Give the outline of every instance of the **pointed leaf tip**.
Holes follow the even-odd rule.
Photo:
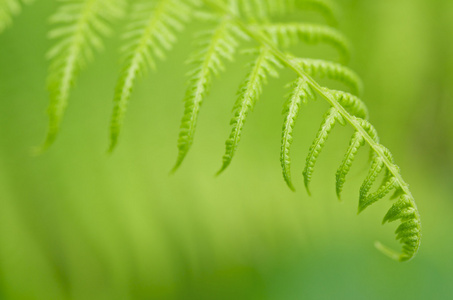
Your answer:
[[[284,178],[286,184],[291,191],[295,192],[296,190],[291,180],[287,178]]]
[[[227,168],[229,166],[230,162],[225,162],[221,165],[223,166],[217,171],[215,175],[216,177],[221,175]]]
[[[170,174],[173,174],[179,169],[183,162],[188,152],[187,150],[180,150],[177,157],[176,161],[171,171],[170,170]]]
[[[304,182],[304,184],[306,191],[309,197],[310,196],[312,195],[310,190],[309,183],[308,182]]]
[[[107,150],[107,154],[109,155],[113,154],[114,150],[116,149],[117,143],[117,139],[115,138],[111,138],[110,143]]]

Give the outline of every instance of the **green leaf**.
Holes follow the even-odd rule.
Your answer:
[[[49,32],[49,37],[58,41],[48,53],[47,57],[51,60],[48,78],[48,88],[50,95],[50,104],[48,109],[49,121],[49,126],[47,136],[41,151],[45,150],[49,146],[54,142],[58,133],[63,116],[67,106],[71,88],[74,84],[78,73],[93,57],[94,49],[102,49],[102,36],[110,34],[109,24],[122,16],[125,8],[125,3],[121,0],[68,0],[61,3],[57,11],[51,18],[51,23],[59,25]]]
[[[135,4],[132,11],[130,23],[124,36],[127,43],[123,46],[124,57],[123,64],[116,86],[114,97],[114,105],[110,125],[110,141],[109,152],[113,151],[118,142],[127,109],[136,80],[140,74],[144,74],[148,68],[154,69],[156,64],[155,61],[156,57],[163,59],[166,51],[170,50],[176,41],[175,31],[181,31],[184,27],[184,22],[188,22],[188,17],[190,10],[188,6],[177,0],[161,0],[156,2],[142,1]]]
[[[308,84],[304,79],[299,77],[290,86],[292,89],[284,108],[284,122],[282,132],[281,151],[280,158],[283,174],[285,181],[291,190],[295,190],[291,180],[290,163],[291,165],[290,152],[293,139],[293,132],[297,117],[302,103],[306,104],[309,99],[314,99],[316,96]]]
[[[359,132],[355,132],[350,141],[348,149],[338,170],[336,174],[336,193],[339,200],[341,197],[341,192],[344,185],[346,176],[350,169],[353,161],[360,147],[364,145],[364,140],[362,136]]]
[[[367,195],[373,184],[384,167],[384,162],[382,158],[378,156],[376,156],[372,163],[371,167],[365,179],[360,188],[360,192],[359,203],[363,202]],[[359,210],[360,214],[361,210]]]
[[[174,172],[180,166],[187,154],[193,142],[196,127],[201,106],[209,91],[213,75],[217,74],[225,68],[222,63],[222,59],[233,60],[234,55],[238,44],[236,37],[238,35],[243,35],[239,29],[229,19],[225,18],[219,23],[215,29],[201,34],[201,41],[197,44],[198,51],[194,54],[189,62],[195,67],[189,74],[188,86],[184,100],[185,104],[184,114],[181,123],[181,127],[178,142],[178,147],[179,151],[176,163],[173,169]]]
[[[350,69],[340,64],[324,60],[316,59],[310,59],[304,58],[302,59],[296,59],[304,71],[311,76],[324,78],[324,77],[341,82],[350,88],[353,94],[357,95],[361,94],[363,87],[362,81],[356,73]]]
[[[257,53],[257,59],[251,64],[251,69],[246,78],[239,88],[238,93],[238,98],[233,109],[234,115],[230,123],[232,126],[232,130],[229,137],[226,142],[226,149],[223,158],[223,163],[221,168],[217,174],[221,173],[229,166],[236,151],[241,138],[242,132],[247,116],[253,109],[262,91],[262,86],[266,81],[267,75],[274,77],[278,77],[278,73],[275,67],[280,67],[280,63],[276,59],[270,52],[268,48],[262,47]]]
[[[400,219],[404,220],[413,218],[415,216],[416,210],[413,206],[408,196],[403,194],[398,201],[394,203],[387,213],[383,219],[382,224],[384,224],[387,222],[392,222],[397,220]]]
[[[323,121],[315,139],[312,144],[309,150],[309,153],[306,159],[306,164],[303,173],[304,178],[304,182],[307,192],[310,194],[309,186],[317,159],[333,127],[337,121],[341,120],[341,116],[335,108],[331,108],[324,116]]]
[[[264,25],[258,27],[265,32],[278,44],[286,48],[292,45],[294,45],[302,41],[308,44],[326,43],[331,45],[339,51],[343,62],[349,60],[350,50],[349,43],[342,33],[328,26],[322,25],[302,23],[273,23]]]

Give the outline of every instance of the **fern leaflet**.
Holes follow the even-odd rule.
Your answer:
[[[356,131],[350,141],[349,147],[343,160],[336,174],[336,193],[339,200],[341,197],[341,193],[345,180],[346,176],[349,171],[353,161],[360,147],[364,145],[365,142],[363,137]]]
[[[359,213],[363,211],[365,208],[379,200],[385,197],[392,189],[396,187],[396,178],[392,176],[382,184],[377,191],[363,198],[359,202]]]
[[[110,143],[109,152],[113,151],[118,141],[124,118],[134,85],[138,75],[144,73],[148,67],[155,69],[155,57],[164,58],[164,52],[170,49],[176,41],[175,31],[181,31],[189,13],[189,7],[180,1],[176,0],[162,0],[155,2],[143,1],[134,5],[131,17],[131,21],[124,36],[128,43],[122,48],[125,54],[123,66],[116,86],[114,98],[114,105],[110,127]]]
[[[290,154],[290,150],[293,139],[293,132],[297,117],[302,103],[306,104],[309,99],[314,99],[315,95],[313,91],[303,78],[299,78],[290,85],[293,89],[286,104],[283,112],[285,121],[284,121],[282,133],[281,150],[280,159],[282,167],[284,180],[293,192],[295,189],[291,181],[290,162],[291,164]]]
[[[385,164],[382,158],[378,156],[376,156],[373,161],[371,165],[371,167],[367,175],[360,188],[360,193],[359,202],[362,202],[366,197],[373,184],[376,180],[378,176],[383,169]]]
[[[368,123],[364,119],[368,119],[368,110],[364,103],[357,97],[348,93],[342,91],[330,90],[326,88],[322,89],[327,93],[330,93],[335,100],[339,102],[351,115],[358,117],[356,120],[361,123]],[[372,136],[377,136],[377,134],[373,132]]]
[[[341,116],[335,108],[331,108],[325,115],[322,123],[320,128],[314,141],[310,148],[309,153],[306,159],[306,164],[303,173],[304,179],[304,183],[308,193],[310,194],[309,186],[317,159],[321,151],[324,146],[329,134],[337,121],[344,122],[341,120]]]
[[[420,243],[420,237],[421,225],[420,220],[416,206],[414,204],[413,199],[410,195],[402,194],[396,204],[395,202],[385,216],[382,223],[391,222],[399,220],[402,222],[398,227],[395,232],[397,234],[397,238],[403,245],[403,254],[397,257],[392,251],[377,243],[378,248],[379,248],[394,258],[402,261],[409,260],[416,254]]]
[[[223,159],[223,163],[221,168],[217,174],[219,174],[225,170],[229,165],[237,149],[238,144],[240,140],[243,128],[247,117],[250,111],[252,111],[262,91],[262,87],[268,75],[275,77],[277,77],[278,73],[275,67],[282,67],[276,59],[266,47],[260,48],[258,56],[253,64],[252,63],[251,69],[244,82],[239,88],[238,95],[239,96],[233,109],[234,113],[234,116],[230,123],[232,126],[232,131],[226,143],[226,150]]]
[[[362,91],[362,83],[360,79],[356,73],[350,69],[340,64],[331,62],[325,60],[313,59],[295,59],[300,65],[303,70],[308,74],[313,77],[319,76],[320,77],[324,77],[341,82],[350,88],[353,94],[360,95]]]
[[[278,44],[286,48],[297,43],[302,41],[309,44],[328,43],[338,50],[343,61],[347,61],[349,57],[350,49],[349,43],[342,33],[328,26],[315,24],[295,23],[274,23],[258,26],[258,27],[266,33]]]
[[[179,153],[173,172],[180,166],[188,152],[193,141],[196,126],[198,119],[198,115],[202,104],[209,91],[212,79],[212,75],[217,75],[220,71],[224,69],[222,59],[232,60],[238,44],[236,36],[243,35],[240,31],[228,18],[224,18],[218,25],[216,29],[200,34],[201,40],[198,45],[199,50],[195,53],[189,61],[190,64],[194,65],[194,69],[188,74],[189,79],[185,97],[185,105],[184,114],[181,123],[181,127],[178,142]]]
[[[107,24],[108,23],[122,16],[125,3],[121,0],[67,0],[62,2],[56,14],[52,16],[51,22],[59,25],[61,25],[50,32],[49,37],[53,39],[58,39],[57,43],[48,53],[48,57],[51,61],[48,79],[48,87],[50,94],[50,104],[48,109],[49,119],[49,126],[48,133],[43,148],[44,149],[53,143],[59,130],[60,124],[68,101],[70,90],[75,81],[78,71],[84,67],[93,57],[93,49],[102,49],[102,43],[101,36],[111,33]]]

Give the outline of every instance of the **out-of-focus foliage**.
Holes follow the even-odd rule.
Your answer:
[[[155,57],[164,58],[164,50],[170,50],[177,40],[176,31],[182,31],[184,24],[195,19],[203,19],[210,24],[196,34],[202,37],[190,61],[194,68],[189,74],[189,82],[185,98],[185,106],[178,142],[179,154],[173,170],[177,170],[186,156],[193,142],[200,111],[212,83],[212,76],[225,68],[221,58],[234,61],[236,49],[246,40],[255,44],[255,48],[247,51],[253,58],[246,77],[239,87],[237,100],[233,108],[232,129],[227,141],[222,167],[217,174],[221,173],[229,166],[238,147],[247,118],[253,110],[261,95],[268,76],[278,77],[278,68],[286,68],[292,70],[314,93],[328,102],[330,107],[310,148],[303,174],[307,192],[317,160],[335,124],[350,125],[355,131],[349,148],[337,174],[337,193],[338,197],[360,146],[369,145],[372,157],[369,172],[360,189],[359,213],[395,190],[392,199],[400,197],[387,214],[383,222],[400,220],[401,224],[395,232],[402,245],[401,254],[379,244],[378,248],[393,259],[404,261],[412,259],[417,252],[421,241],[421,227],[420,216],[412,194],[389,150],[381,144],[376,129],[367,119],[366,106],[358,96],[362,85],[359,77],[355,72],[339,63],[323,59],[296,58],[287,48],[303,42],[310,45],[329,44],[338,49],[341,59],[345,64],[350,56],[350,44],[341,32],[329,26],[310,23],[299,15],[294,1],[282,0],[227,1],[215,0],[196,1],[182,0],[143,0],[134,4],[127,22],[126,43],[122,47],[126,58],[115,90],[113,115],[111,120],[109,153],[113,151],[118,141],[137,76],[149,67],[156,67]],[[125,0],[70,0],[62,2],[51,19],[56,24],[48,36],[58,41],[47,54],[52,61],[49,76],[49,129],[43,149],[47,149],[54,141],[60,128],[71,90],[79,71],[93,55],[93,49],[102,47],[101,33],[105,35],[111,31],[108,25],[123,15],[126,10]],[[293,139],[292,130],[290,134],[284,124],[280,159],[284,177],[290,188],[295,190],[289,179],[290,161],[289,154]],[[329,85],[321,85],[315,77],[326,77],[346,84],[355,96],[344,91],[332,90]],[[333,6],[322,0],[299,0],[298,2],[309,2],[324,17],[327,8],[332,10]],[[381,185],[372,193],[372,187],[381,173],[385,174]],[[296,21],[278,22],[269,16],[285,18],[295,17]],[[298,113],[290,118],[294,129]]]
[[[103,44],[102,37],[109,34],[111,31],[109,23],[123,15],[126,8],[125,1],[121,0],[91,0],[87,1],[79,0],[70,0],[68,1],[62,1],[57,11],[50,19],[55,26],[49,33],[50,38],[57,41],[47,54],[47,56],[51,61],[48,78],[48,87],[50,94],[50,104],[48,109],[49,119],[49,127],[47,136],[43,146],[44,149],[51,145],[55,140],[67,106],[71,88],[76,83],[76,77],[80,70],[88,64],[93,58],[95,49],[99,50],[103,48]]]
[[[351,38],[355,50],[351,63],[366,84],[364,99],[371,112],[370,117],[385,144],[391,149],[411,187],[423,216],[424,242],[416,260],[404,265],[395,263],[378,254],[371,245],[375,238],[396,246],[391,233],[396,227],[378,225],[390,203],[377,203],[375,209],[356,216],[357,190],[367,171],[361,167],[368,159],[367,155],[359,152],[343,189],[341,204],[335,198],[335,167],[342,159],[351,131],[345,128],[331,137],[318,164],[319,177],[313,179],[311,198],[302,192],[303,180],[301,173],[292,173],[292,181],[299,192],[292,193],[280,179],[278,160],[282,118],[279,114],[285,92],[281,87],[292,78],[290,73],[282,73],[282,79],[267,85],[256,114],[250,117],[236,164],[223,177],[213,178],[224,146],[218,135],[228,135],[228,111],[240,80],[235,74],[242,71],[246,57],[228,65],[232,71],[215,82],[210,101],[205,104],[196,143],[185,166],[175,176],[167,176],[173,162],[180,115],[174,113],[184,93],[184,48],[190,47],[193,28],[181,39],[182,47],[169,53],[166,64],[158,65],[161,73],[151,75],[136,86],[136,98],[130,109],[122,146],[112,157],[104,154],[112,93],[119,67],[113,63],[116,53],[108,50],[80,76],[66,119],[65,133],[47,153],[38,157],[29,156],[30,147],[39,143],[46,124],[47,95],[44,88],[47,65],[44,56],[50,42],[45,38],[50,26],[41,21],[57,7],[52,1],[39,1],[15,19],[15,25],[0,35],[0,298],[11,299],[324,299],[448,299],[452,293],[453,244],[452,197],[453,140],[452,107],[453,87],[453,2],[446,0],[358,1],[337,1],[343,12],[340,28]],[[320,117],[326,108],[321,102],[301,109],[292,150],[294,169],[301,169]],[[329,48],[315,47],[297,50],[315,57],[334,55]],[[105,42],[115,47],[121,42],[114,38]]]

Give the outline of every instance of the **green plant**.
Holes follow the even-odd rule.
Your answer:
[[[238,91],[238,97],[233,109],[232,130],[226,142],[226,149],[220,173],[229,166],[237,149],[247,116],[253,109],[261,93],[262,87],[269,75],[275,77],[281,68],[291,69],[296,74],[284,111],[284,122],[282,131],[281,162],[284,179],[289,187],[294,190],[290,170],[290,152],[296,120],[302,105],[319,95],[326,100],[331,107],[324,117],[318,133],[309,150],[303,175],[307,191],[319,155],[335,123],[352,125],[354,132],[343,160],[336,174],[336,191],[339,199],[347,175],[359,148],[367,144],[371,150],[371,168],[360,189],[359,213],[394,190],[393,198],[398,198],[383,219],[383,223],[401,220],[396,232],[397,237],[403,245],[401,255],[378,243],[377,247],[392,258],[402,261],[410,260],[418,250],[421,236],[420,219],[413,196],[394,162],[390,151],[380,144],[376,129],[367,121],[368,113],[366,106],[360,99],[361,81],[353,71],[341,64],[328,61],[296,57],[286,50],[290,46],[302,42],[314,44],[327,43],[338,49],[342,62],[348,60],[349,50],[348,42],[340,32],[330,26],[297,22],[285,23],[272,22],[274,16],[287,16],[295,9],[313,9],[321,13],[329,25],[335,25],[336,21],[330,5],[324,0],[203,0],[141,0],[134,3],[127,17],[128,23],[125,34],[123,52],[123,65],[116,85],[110,131],[110,152],[117,145],[128,104],[137,78],[149,68],[154,68],[156,59],[161,59],[177,40],[176,33],[183,30],[186,23],[196,20],[207,23],[207,30],[199,34],[196,53],[190,57],[191,69],[185,99],[185,106],[178,142],[179,152],[174,170],[180,166],[193,143],[198,116],[203,102],[210,90],[210,84],[214,76],[224,69],[222,61],[233,59],[242,41],[246,40],[255,44],[253,49],[246,51],[253,59],[248,73]],[[64,0],[51,19],[55,27],[48,35],[58,41],[48,54],[50,61],[48,87],[50,95],[49,118],[49,130],[42,149],[51,145],[57,136],[70,93],[78,73],[92,58],[95,50],[102,48],[102,38],[110,33],[109,24],[124,16],[127,4],[127,0]],[[3,0],[0,5],[0,30],[10,22],[11,15],[17,11],[18,2],[14,0]],[[343,82],[351,92],[333,90],[320,85],[313,77],[326,77]],[[370,192],[374,183],[383,171],[383,181],[375,192]]]

